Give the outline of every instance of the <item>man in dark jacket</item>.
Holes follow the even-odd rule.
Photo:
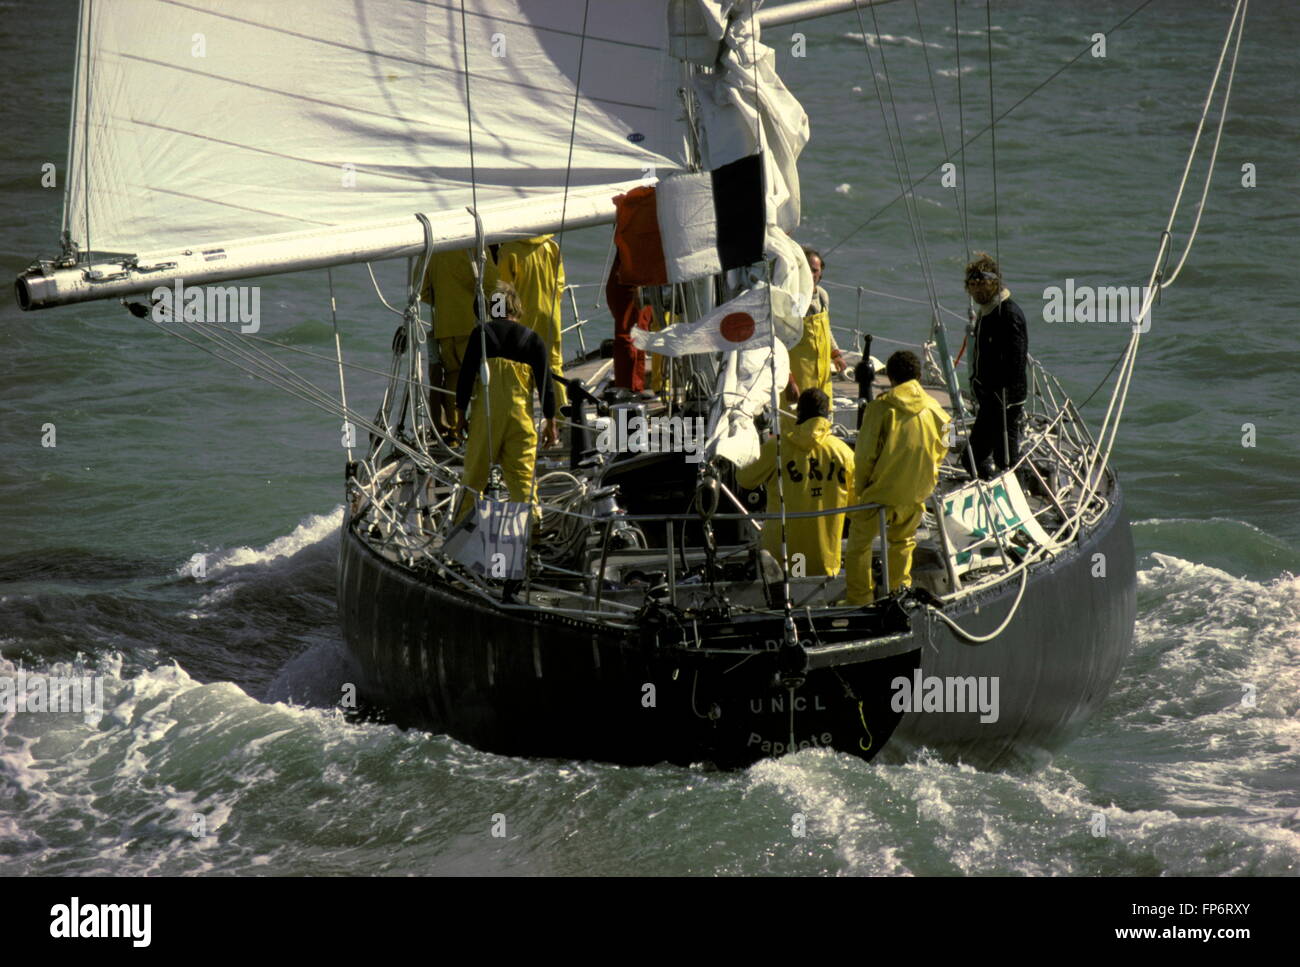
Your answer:
[[[1018,457],[1022,415],[1027,396],[1027,326],[1024,314],[1004,287],[997,262],[986,253],[976,252],[966,271],[966,290],[976,304],[976,316],[972,335],[971,386],[976,403],[976,418],[969,437],[969,448],[963,452],[963,462],[969,474],[987,479],[1014,464]]]

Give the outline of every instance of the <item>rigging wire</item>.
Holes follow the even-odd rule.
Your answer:
[[[192,333],[212,346],[220,347],[224,354],[165,327],[160,323],[153,323],[168,334],[175,336],[224,362],[297,398],[355,423],[407,453],[414,453],[387,425],[387,404],[380,411],[385,423],[383,427],[360,416],[343,402],[342,407],[328,393],[265,351],[249,348],[246,343],[253,340],[300,352],[296,347],[283,346],[270,340],[245,334],[228,333],[218,325],[180,319],[172,320],[180,323]],[[381,371],[344,363],[376,373]],[[397,379],[395,371],[388,373],[390,380]],[[317,354],[308,354],[324,360],[330,358]]]
[[[1161,278],[1172,236],[1171,231],[1179,210],[1184,192],[1226,56],[1235,31],[1237,35],[1229,75],[1229,84],[1235,70],[1248,0],[1237,0],[1201,114],[1180,182],[1150,275],[1143,307],[1134,321],[1129,343],[1121,357],[1121,369],[1083,478],[1083,488],[1080,498],[1080,515],[1098,489],[1116,439],[1133,373],[1137,348],[1142,334],[1140,324],[1150,311],[1156,297],[1164,287]],[[1212,173],[1212,164],[1206,173],[1207,189]],[[1226,115],[1228,91],[1226,87],[1223,108]]]
[[[941,351],[943,373],[958,417],[965,414],[956,375],[947,346],[946,333],[940,315],[938,294],[921,215],[914,194],[905,188],[905,207],[930,301],[931,319],[931,335],[937,342]],[[894,153],[893,137],[888,138],[900,187],[911,182],[911,174],[902,127],[887,63],[887,57],[882,45],[880,49],[881,64],[894,122],[898,132],[898,152]],[[872,75],[887,133],[889,129],[878,82],[872,66]],[[864,40],[863,48],[871,66],[871,58],[860,9],[858,17]],[[880,32],[877,14],[873,5],[872,18],[878,44]]]
[[[400,316],[404,316],[403,310],[398,309],[390,304],[386,299],[381,291],[373,270],[371,263],[367,262],[366,267],[376,294],[383,306],[391,312]]]
[[[83,202],[85,218],[86,236],[85,255],[89,263],[92,250],[90,222],[91,197],[89,180],[90,176],[90,114],[92,102],[91,88],[93,71],[91,61],[94,7],[93,0],[87,0],[86,5],[87,10],[86,27],[87,39],[86,48],[85,95],[83,107]]]
[[[347,403],[340,335],[337,320],[337,308],[332,279],[332,269],[327,269],[327,278],[329,290],[330,307],[338,370],[340,393],[340,401],[343,412],[348,411]],[[350,442],[346,447],[349,465],[354,461]],[[348,426],[345,422],[344,431],[347,440]]]
[[[863,49],[866,56],[887,137],[887,141],[903,197],[911,233],[932,307],[937,306],[938,298],[925,244],[914,194],[907,186],[911,179],[902,136],[902,130],[890,81],[886,57],[883,47],[879,47],[883,74],[891,105],[894,123],[898,131],[898,144],[896,148],[893,130],[890,126],[879,79],[876,74],[861,9],[856,7],[857,16],[863,39]],[[874,5],[871,9],[876,38],[879,44],[880,31]]]
[[[905,207],[930,301],[931,317],[931,334],[941,348],[942,371],[958,416],[965,415],[956,374],[947,347],[946,331],[940,318],[938,294],[921,216],[914,194],[904,187]],[[888,93],[895,126],[898,132],[898,152],[894,153],[894,143],[885,114],[883,101],[873,67],[872,75],[899,181],[901,187],[911,182],[910,165],[907,156],[903,132],[887,64],[886,52],[881,46],[880,53],[886,89]],[[872,61],[863,25],[863,48],[867,55],[869,67]],[[877,14],[873,5],[872,16],[878,43],[880,36]],[[862,27],[862,20],[860,9],[857,16]]]
[[[310,351],[299,347],[282,343],[267,337],[241,333],[241,340],[263,343],[283,350],[326,362],[331,363],[336,362],[336,357]],[[392,373],[369,366],[344,359],[341,365],[347,370],[353,370],[385,377],[391,377]],[[454,395],[453,391],[437,387],[431,387],[434,391],[449,395]],[[191,325],[217,327],[219,323],[196,322]],[[412,382],[408,377],[398,375],[397,380],[407,384]]]
[[[1077,54],[1059,67],[1051,74],[994,119],[999,122],[1003,120],[1067,69],[1073,65],[1091,50],[1093,44],[1089,43]],[[897,202],[904,199],[906,192],[900,192],[865,221],[853,229],[839,241],[825,251],[828,256],[875,221]],[[1141,4],[1105,32],[1109,34],[1121,28],[1130,20],[1155,0],[1144,0]],[[909,185],[908,190],[914,189],[925,181],[928,177],[941,169],[950,159],[946,157],[927,171]],[[962,143],[961,148],[968,147],[985,134],[990,128],[984,127]]]
[[[820,284],[824,287],[833,287],[854,290],[860,293],[864,293],[910,303],[924,305],[930,305],[927,300],[917,299],[853,284],[825,280]],[[966,317],[940,304],[939,309],[950,316],[963,322],[967,322]],[[916,345],[911,342],[906,345]]]
[[[611,231],[609,244],[602,271],[601,278],[607,280],[611,270],[615,252],[615,234]],[[597,310],[601,309],[602,287],[599,283],[591,284],[595,293],[592,309]],[[580,288],[580,285],[566,285],[566,289]],[[575,310],[575,318],[577,314]]]
[[[1235,70],[1248,4],[1247,0],[1241,10],[1241,26],[1238,30],[1226,85],[1222,107],[1201,196],[1197,206],[1195,219],[1184,250],[1170,277],[1160,282],[1160,290],[1170,287],[1178,277],[1196,239],[1212,179],[1230,99]],[[1222,65],[1222,57],[1209,93],[1198,125],[1198,141],[1208,112],[1212,93]],[[1184,172],[1184,185],[1193,160],[1190,156]],[[1165,231],[1172,231],[1172,217]],[[1181,199],[1182,188],[1180,184],[1179,195]]]
[[[590,0],[585,0],[583,18],[579,43],[578,60],[574,85],[574,100],[567,153],[560,223],[557,243],[557,273],[548,320],[563,312],[560,307],[562,295],[559,281],[563,268],[563,252],[567,214],[567,202],[570,189],[573,156],[576,139],[576,123],[581,100],[581,87]],[[552,379],[550,372],[550,347],[547,345],[547,378]],[[612,233],[609,257],[612,265],[613,236]],[[556,334],[557,341],[561,339],[561,334]],[[544,387],[538,387],[539,395]],[[597,287],[597,297],[599,300],[599,287]]]
[[[419,432],[426,427],[430,428],[442,443],[430,406],[430,398],[424,390],[426,369],[423,363],[424,354],[421,350],[428,338],[420,312],[420,292],[433,256],[433,229],[428,217],[422,213],[416,213],[424,231],[425,247],[419,262],[413,256],[409,261],[408,302],[404,317],[408,332],[410,375],[405,391],[411,405],[412,430],[418,445],[427,451],[426,437]],[[412,392],[412,386],[417,387],[419,391]],[[421,409],[425,417],[421,421]]]
[[[989,75],[989,107],[990,121],[989,128],[991,145],[994,221],[995,259],[1001,272],[1003,267],[1000,256],[1000,235],[998,199],[995,108],[994,95],[994,77],[991,20],[991,0],[986,0],[986,28],[987,56]]]
[[[928,54],[928,45],[925,39],[923,26],[919,10],[919,0],[912,0],[925,67],[933,102],[936,110],[936,120],[942,149],[946,158],[950,155],[944,125],[932,68]],[[963,243],[969,251],[969,240],[967,234],[967,223],[965,215],[964,202],[960,192],[953,192],[959,226],[963,235]],[[962,176],[964,189],[965,172],[963,168]]]
[[[763,265],[766,287],[770,339],[768,361],[771,376],[770,399],[774,431],[776,466],[776,487],[780,517],[780,547],[782,571],[782,598],[784,614],[783,634],[787,645],[797,644],[797,634],[793,620],[790,581],[787,512],[785,496],[782,447],[784,435],[781,431],[781,420],[775,346],[777,339],[774,314],[772,309],[771,266],[765,259]],[[762,159],[763,152],[762,108],[759,91],[759,77],[757,67],[758,24],[751,20],[749,27],[749,64],[754,90],[755,130],[754,134],[756,149]]]
[[[81,12],[79,8],[77,39],[72,90],[74,101],[74,108],[69,113],[68,136],[68,148],[66,158],[66,169],[68,176],[64,181],[63,205],[60,228],[61,254],[68,257],[71,251],[71,241],[74,229],[72,201],[76,180],[74,175],[77,152],[80,145],[78,141],[76,99],[80,94],[83,78],[83,49],[89,32],[82,29]],[[28,265],[36,265],[41,258],[39,254]]]
[[[1206,103],[1189,158],[1173,209],[1170,215],[1169,224],[1162,236],[1161,245],[1152,274],[1152,283],[1148,288],[1148,298],[1135,324],[1135,329],[1128,348],[1120,361],[1123,365],[1099,435],[1101,442],[1093,449],[1083,481],[1083,488],[1080,496],[1078,513],[1073,523],[1072,531],[1076,532],[1082,524],[1083,518],[1100,483],[1099,477],[1108,463],[1110,453],[1117,435],[1119,422],[1127,399],[1127,394],[1130,387],[1136,356],[1136,348],[1141,335],[1136,326],[1150,309],[1151,302],[1162,287],[1159,279],[1170,237],[1170,231],[1177,212],[1195,151],[1199,143],[1205,120],[1218,80],[1233,28],[1237,28],[1237,47],[1234,51],[1233,62],[1229,74],[1229,86],[1225,93],[1224,110],[1226,115],[1227,98],[1230,93],[1231,78],[1235,72],[1235,66],[1242,28],[1237,22],[1237,16],[1241,11],[1245,0],[1238,0],[1237,8],[1234,12],[1232,25],[1224,41],[1224,45]],[[995,232],[995,251],[1000,261],[1000,231],[997,201],[996,166],[996,124],[999,119],[994,99],[991,30],[991,3],[986,0],[986,35],[988,43],[988,53],[990,77],[989,86],[990,108],[990,125],[985,129],[994,131],[991,141],[993,158]],[[1001,625],[991,635],[975,637],[954,624],[944,616],[940,615],[941,619],[947,621],[954,630],[971,641],[976,642],[992,640],[1003,631],[1017,611],[1027,580],[1027,568],[1022,573],[1021,587],[1011,611]],[[903,198],[915,238],[917,229],[913,221],[914,200],[908,187],[903,187],[898,197]],[[1049,79],[1037,87],[1006,111],[1004,117],[1053,78]],[[1212,158],[1203,193],[1200,209],[1203,210],[1205,198],[1208,194],[1208,184],[1213,165]],[[1075,62],[1086,52],[1086,48],[1070,62],[1060,68],[1053,77]],[[888,83],[887,61],[882,50],[882,66],[885,71],[886,83]],[[892,153],[893,153],[893,139],[886,119],[886,129]],[[881,105],[882,117],[884,114],[884,107],[877,82],[877,95]],[[1219,131],[1216,135],[1216,153],[1223,120],[1221,116]],[[894,155],[896,170],[899,165],[898,155]],[[876,34],[879,38],[879,29],[877,24]],[[889,89],[892,101],[892,84]],[[896,108],[895,104],[895,123],[897,123]],[[963,138],[963,147],[968,141]],[[1196,225],[1199,225],[1199,210]],[[1113,412],[1115,421],[1110,420]],[[1180,266],[1186,258],[1186,251]],[[867,54],[870,62],[870,53],[868,49]],[[922,254],[918,246],[918,256]],[[861,25],[861,16],[859,12],[859,21]],[[910,182],[910,171],[907,178]],[[901,126],[899,132],[901,142]],[[973,140],[978,134],[969,140]],[[912,187],[917,183],[913,182]]]
[[[1105,375],[1098,384],[1084,401],[1075,408],[1081,410],[1086,407],[1101,389],[1109,380],[1116,368],[1125,357],[1127,350],[1125,348],[1116,358]]]
[[[253,375],[264,374],[269,381],[302,398],[308,398],[333,404],[333,397],[320,387],[269,354],[256,352],[240,344],[239,340],[218,326],[200,329],[196,323],[175,319],[192,332],[208,340],[212,345],[220,346],[230,354],[226,359],[231,360],[238,359],[257,369],[241,368]]]
[[[460,4],[468,141],[471,175],[472,206],[470,210],[475,222],[475,267],[480,353],[480,395],[485,421],[488,463],[488,477],[484,489],[492,489],[493,478],[499,478],[500,470],[493,456],[490,382],[486,333],[487,315],[486,297],[483,286],[483,273],[488,256],[477,201],[477,177],[473,130],[473,114],[468,55],[467,28],[465,0],[461,0]]]
[[[960,50],[960,33],[958,0],[953,0],[954,32],[956,47],[956,63],[959,118],[960,159],[961,175],[961,190],[963,218],[962,228],[964,245],[966,252],[966,260],[970,260],[971,250],[969,239],[969,206],[967,190],[967,174],[965,148],[964,102],[963,96],[962,69]],[[944,153],[948,154],[946,144]]]
[[[212,330],[205,330],[195,323],[177,320],[199,339],[193,339],[181,332],[167,328],[163,323],[155,321],[150,314],[144,318],[165,334],[179,339],[239,370],[315,407],[351,420],[371,432],[385,437],[397,449],[403,452],[429,473],[436,469],[436,464],[429,466],[427,457],[389,434],[360,414],[352,410],[342,411],[334,398],[313,384],[303,380],[304,386],[300,386],[285,378],[261,360],[251,358],[236,346],[232,346],[221,340],[212,338]],[[203,340],[234,352],[235,359],[205,344]],[[290,376],[298,377],[296,373],[289,371]]]

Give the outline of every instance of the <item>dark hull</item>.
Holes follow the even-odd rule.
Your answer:
[[[509,755],[589,759],[629,764],[710,762],[733,768],[796,748],[822,746],[894,762],[925,745],[947,758],[986,768],[1037,765],[1075,737],[1101,705],[1131,646],[1136,612],[1135,559],[1121,493],[1116,487],[1110,512],[1076,549],[1032,570],[1018,613],[1001,636],[982,646],[965,643],[937,620],[914,612],[910,630],[880,638],[881,615],[854,616],[847,627],[801,625],[810,667],[792,669],[790,654],[773,650],[746,657],[726,649],[781,638],[779,622],[769,618],[738,618],[682,628],[647,620],[632,632],[548,612],[509,611],[385,560],[344,525],[339,564],[339,601],[344,632],[362,696],[383,707],[398,724],[440,731],[486,751]],[[980,711],[907,711],[900,707],[899,677],[919,676],[997,678],[997,720],[981,721]],[[1016,596],[1018,581],[944,613],[975,635],[1000,625]],[[1095,554],[1104,554],[1106,577],[1093,577]]]

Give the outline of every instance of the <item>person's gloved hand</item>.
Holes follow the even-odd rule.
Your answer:
[[[543,447],[546,448],[558,446],[559,442],[559,429],[557,421],[553,419],[544,418],[542,423]]]

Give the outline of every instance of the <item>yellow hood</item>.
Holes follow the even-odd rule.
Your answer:
[[[782,493],[787,513],[840,509],[849,503],[853,481],[853,453],[845,442],[832,434],[829,419],[814,417],[783,432],[780,441],[781,485],[777,485],[777,439],[771,436],[763,444],[758,461],[736,471],[737,482],[744,487],[767,486],[767,513],[779,513]],[[795,518],[787,520],[786,535],[792,570],[798,576],[838,574],[841,562],[841,543],[844,515],[840,513],[813,518]],[[781,528],[779,520],[773,519],[763,524],[763,546],[779,559],[781,551]]]
[[[828,418],[817,416],[797,425],[787,432],[785,438],[788,443],[800,451],[809,451],[822,442],[831,432],[831,427]]]
[[[935,486],[939,466],[947,453],[946,428],[950,421],[949,415],[914,379],[895,387],[871,403],[867,410],[857,444],[855,459],[855,483],[859,501],[897,507],[919,504],[927,498]]]
[[[552,234],[546,234],[520,240],[516,240],[514,244],[534,248],[543,245],[548,241],[556,237]]]
[[[918,380],[911,380],[894,387],[879,398],[891,407],[907,414],[916,414],[927,408],[933,408],[940,409],[937,402],[922,388]],[[946,412],[943,417],[947,423]]]

